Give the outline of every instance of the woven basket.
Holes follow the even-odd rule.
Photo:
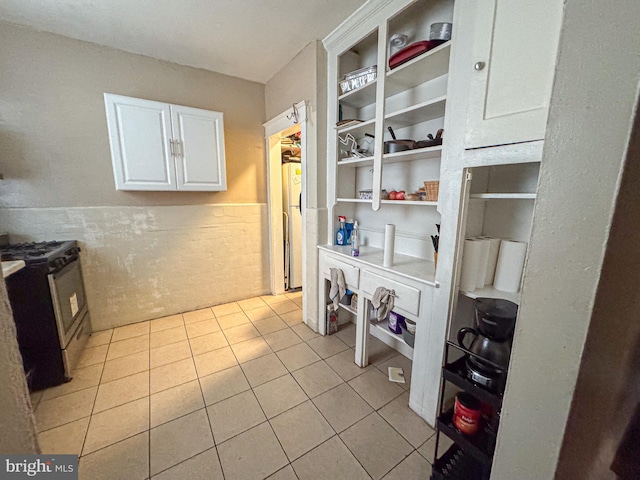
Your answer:
[[[425,181],[424,184],[426,195],[426,201],[434,201],[434,202],[438,200],[439,188],[439,181]]]

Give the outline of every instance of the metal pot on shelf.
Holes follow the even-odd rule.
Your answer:
[[[390,133],[393,140],[387,141],[384,142],[384,153],[395,153],[408,150],[415,148],[415,140],[405,139],[398,140],[392,127],[389,125],[388,130]]]

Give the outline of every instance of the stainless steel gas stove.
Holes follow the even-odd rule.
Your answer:
[[[90,321],[79,257],[80,251],[76,241],[52,241],[48,242],[9,244],[0,248],[0,259],[5,260],[23,260],[27,266],[6,278],[7,289],[16,324],[19,345],[29,386],[33,391],[60,384],[70,380],[74,369],[83,350],[91,330]]]

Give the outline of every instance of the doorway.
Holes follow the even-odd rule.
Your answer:
[[[306,156],[306,102],[301,102],[264,124],[267,150],[269,228],[270,246],[270,275],[271,293],[275,295],[297,290],[304,289],[306,282],[306,234],[305,230],[306,188],[307,175],[305,166]],[[303,301],[303,318],[306,318],[306,305]]]

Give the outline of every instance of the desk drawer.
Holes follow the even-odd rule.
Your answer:
[[[337,259],[326,257],[321,257],[320,262],[321,273],[328,279],[330,279],[330,268],[336,268],[342,270],[344,275],[346,286],[352,290],[357,290],[359,287],[359,277],[360,269],[357,267],[349,265]]]
[[[420,296],[420,290],[381,276],[375,274],[368,271],[363,271],[361,283],[361,290],[372,297],[378,287],[382,287],[395,291],[396,295],[394,302],[394,309],[401,309],[412,315],[419,316]]]

